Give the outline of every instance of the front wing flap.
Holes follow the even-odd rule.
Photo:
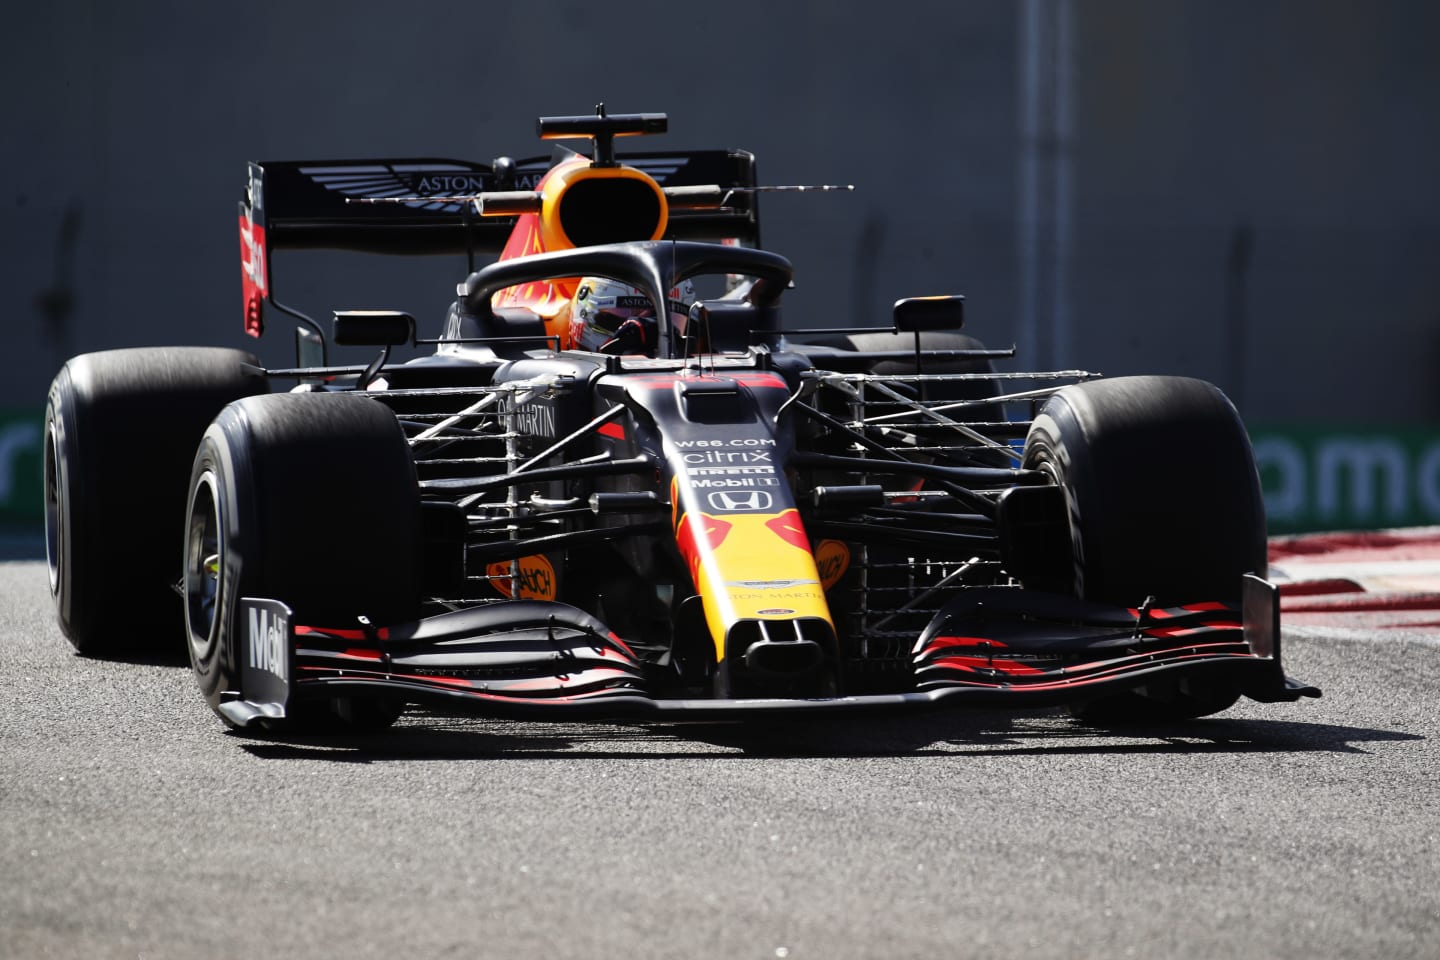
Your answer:
[[[1277,587],[1258,576],[1244,577],[1240,604],[1209,601],[1166,607],[1148,604],[1138,608],[1115,607],[1069,597],[999,588],[965,592],[943,608],[919,638],[913,652],[917,686],[920,690],[979,689],[1058,694],[1062,702],[1090,698],[1113,687],[1138,689],[1153,681],[1179,676],[1229,680],[1240,693],[1262,702],[1293,701],[1302,696],[1319,696],[1319,690],[1287,680],[1282,669]]]
[[[296,700],[385,695],[454,713],[537,719],[730,719],[817,713],[894,712],[953,707],[1038,708],[1088,701],[1107,694],[1189,679],[1223,680],[1251,699],[1271,703],[1321,695],[1319,690],[1286,678],[1281,665],[1277,588],[1250,575],[1240,604],[1209,602],[1173,607],[1120,608],[1010,588],[972,590],[943,608],[914,645],[915,690],[901,693],[817,698],[673,699],[650,695],[642,662],[624,642],[587,613],[554,602],[518,600],[457,611],[396,627],[324,628],[292,625],[275,601],[247,600],[256,630],[244,629],[242,658],[272,665],[254,692],[220,706],[228,721],[242,728],[284,718],[287,705]],[[286,632],[288,682],[277,686],[272,656],[282,642],[276,630]]]

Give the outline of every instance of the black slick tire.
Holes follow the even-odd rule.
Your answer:
[[[1071,542],[1071,574],[1066,583],[1043,586],[1104,603],[1138,606],[1151,596],[1159,605],[1237,598],[1246,573],[1266,574],[1267,552],[1264,506],[1248,434],[1233,406],[1215,386],[1199,380],[1174,377],[1129,377],[1087,382],[1062,389],[1046,401],[1028,433],[1023,467],[1048,472],[1065,494]],[[1085,718],[1109,721],[1189,718],[1224,710],[1238,698],[1238,690],[1200,683],[1098,700],[1079,711]]]
[[[393,412],[376,400],[358,394],[285,394],[248,398],[226,407],[205,433],[194,459],[185,523],[184,604],[190,660],[203,696],[214,709],[226,698],[241,697],[239,598],[247,596],[279,600],[291,608],[294,624],[357,629],[362,615],[377,627],[416,619],[420,605],[421,553],[418,481],[408,445]],[[298,704],[285,727],[289,730],[367,729],[386,726],[399,715],[400,705],[390,701],[350,700]]]
[[[61,630],[80,654],[99,657],[150,656],[181,652],[181,608],[173,589],[180,572],[179,540],[190,464],[204,428],[229,401],[268,390],[266,379],[254,369],[255,356],[240,350],[199,347],[168,347],[117,350],[80,355],[68,361],[51,384],[44,421],[44,482],[46,539],[50,586]]]

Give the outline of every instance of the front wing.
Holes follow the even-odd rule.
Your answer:
[[[282,720],[298,701],[352,697],[389,697],[456,714],[555,720],[648,719],[702,720],[969,707],[1025,709],[1073,704],[1156,685],[1225,683],[1257,702],[1280,702],[1320,696],[1319,690],[1287,678],[1282,670],[1277,589],[1261,577],[1245,577],[1242,603],[1203,602],[1174,607],[1121,608],[1012,588],[971,590],[945,607],[917,640],[912,655],[915,689],[901,693],[797,699],[767,698],[722,699],[672,698],[651,693],[654,670],[595,618],[559,603],[519,600],[460,610],[392,627],[322,628],[293,624],[285,604],[260,597],[241,600],[241,671],[243,690],[220,703],[221,715],[238,728]]]

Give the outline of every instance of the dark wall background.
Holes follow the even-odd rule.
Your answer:
[[[854,195],[766,198],[765,244],[795,260],[799,286],[789,303],[807,322],[882,323],[899,295],[964,291],[973,332],[997,346],[1020,341],[1038,362],[1120,372],[1180,372],[1218,381],[1253,419],[1440,420],[1440,196],[1434,171],[1440,136],[1440,6],[1427,2],[1156,0],[864,3],[852,1],[694,5],[654,2],[493,4],[476,2],[195,4],[157,0],[59,0],[10,11],[0,147],[0,284],[9,295],[0,408],[39,408],[47,383],[65,357],[84,350],[153,343],[242,343],[235,209],[247,159],[425,155],[477,158],[545,152],[532,135],[536,115],[589,112],[600,99],[613,111],[668,111],[673,131],[656,146],[750,148],[767,183],[856,183]],[[464,263],[293,254],[276,259],[279,297],[323,318],[331,307],[397,306],[437,324]],[[258,345],[263,361],[289,363],[289,338],[274,333]]]
[[[1440,189],[1435,172],[1440,141],[1440,5],[1423,2],[1232,2],[1156,3],[1128,0],[1083,6],[1079,13],[1077,248],[1073,276],[1078,311],[1076,360],[1105,368],[1177,370],[1215,380],[1256,420],[1440,421]]]

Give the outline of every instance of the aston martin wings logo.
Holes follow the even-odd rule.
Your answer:
[[[460,213],[463,205],[456,197],[480,193],[488,188],[488,179],[482,171],[464,165],[436,163],[416,164],[391,164],[353,164],[329,166],[323,165],[299,167],[300,172],[322,186],[347,198],[367,200],[405,198],[396,201],[412,209]],[[423,198],[444,197],[445,201],[431,201]]]
[[[622,155],[618,159],[627,166],[633,167],[644,172],[663,185],[672,176],[689,163],[687,158],[627,158]]]
[[[391,200],[412,209],[453,213],[460,213],[464,202],[458,198],[479,194],[494,187],[486,173],[472,166],[455,163],[374,163],[301,166],[298,171],[328,190],[354,200]],[[663,183],[689,162],[685,158],[635,159],[633,165]],[[526,162],[517,173],[516,189],[532,189],[543,174],[544,169],[534,169]]]

